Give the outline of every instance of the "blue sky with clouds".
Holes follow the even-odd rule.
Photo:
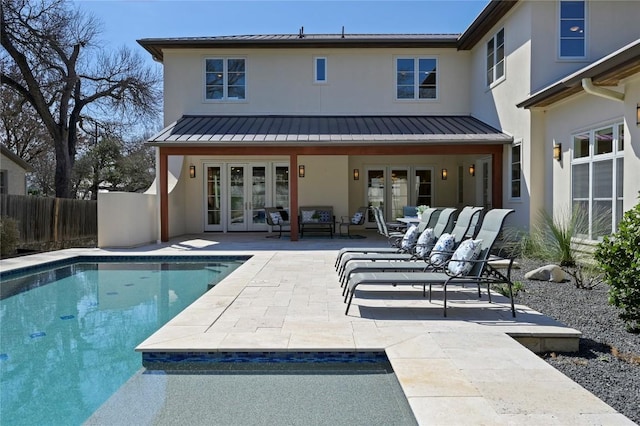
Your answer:
[[[486,5],[489,0],[353,1],[328,0],[320,1],[274,1],[270,0],[254,1],[237,0],[233,1],[168,1],[156,0],[136,1],[114,0],[83,0],[75,2],[80,8],[95,15],[103,24],[102,38],[109,47],[116,48],[125,44],[144,55],[148,55],[135,41],[141,38],[155,38],[201,36],[262,34],[297,34],[301,26],[305,33],[340,33],[344,25],[346,33],[413,33],[446,34],[463,32]]]

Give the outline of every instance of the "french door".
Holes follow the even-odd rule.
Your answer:
[[[287,164],[267,163],[223,163],[219,164],[205,164],[205,186],[204,190],[205,202],[205,215],[204,231],[263,231],[268,229],[265,217],[265,207],[274,205],[289,210],[289,168]]]
[[[228,182],[229,188],[227,224],[228,231],[254,231],[267,229],[264,209],[266,201],[266,171],[267,169],[265,164],[228,164]]]
[[[369,206],[378,207],[382,209],[386,221],[390,221],[403,216],[403,206],[432,205],[433,197],[433,170],[430,168],[402,166],[398,167],[387,167],[371,168],[367,169],[367,189],[365,202]],[[368,224],[375,224],[375,219],[370,210],[367,217]]]

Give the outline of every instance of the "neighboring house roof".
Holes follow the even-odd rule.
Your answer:
[[[418,143],[460,143],[507,144],[512,142],[512,137],[471,116],[257,116],[213,116],[185,115],[148,140],[149,145],[160,146],[197,146],[217,142],[214,146],[240,146],[258,143],[262,145],[269,144],[286,145],[290,144],[303,145],[342,145],[346,142],[353,144],[368,144],[396,142],[405,144]]]
[[[517,105],[521,108],[543,107],[551,105],[569,96],[582,91],[582,79],[590,78],[595,86],[615,86],[623,79],[640,72],[640,39],[633,42],[589,65],[544,88]]]
[[[24,160],[3,145],[0,144],[0,150],[1,154],[5,156],[22,168],[29,172],[33,171],[33,168]]]
[[[139,44],[149,52],[157,61],[163,61],[163,49],[172,48],[292,48],[380,48],[441,47],[456,48],[459,34],[276,34],[274,35],[246,35],[203,37],[169,38],[149,38],[137,40]]]

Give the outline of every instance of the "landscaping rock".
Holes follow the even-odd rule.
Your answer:
[[[530,271],[525,274],[525,279],[531,280],[535,280],[557,282],[562,282],[567,279],[565,273],[559,266],[551,264],[540,267],[534,270]]]

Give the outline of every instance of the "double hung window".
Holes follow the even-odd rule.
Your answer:
[[[493,38],[488,41],[487,46],[487,86],[488,86],[504,77],[505,70],[504,45],[504,29],[501,29]]]
[[[623,186],[624,164],[623,160],[624,138],[624,127],[621,122],[611,126],[592,130],[573,135],[572,176],[572,194],[573,208],[578,209],[588,220],[584,228],[578,231],[585,237],[594,240],[598,239],[613,232],[621,219],[623,206]]]
[[[560,3],[559,56],[566,59],[586,57],[586,1],[561,1]]]
[[[400,100],[411,99],[415,100],[428,99],[437,99],[437,58],[396,58],[396,99]]]
[[[241,58],[207,58],[205,61],[205,100],[242,100],[246,99],[246,68],[245,59]]]

